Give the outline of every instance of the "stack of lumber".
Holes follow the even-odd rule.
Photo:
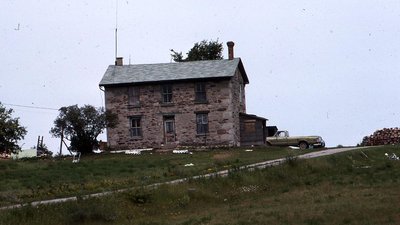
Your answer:
[[[397,128],[386,128],[379,130],[375,131],[372,135],[364,137],[362,142],[361,145],[365,146],[384,145],[396,144],[400,144],[400,129],[396,127]]]

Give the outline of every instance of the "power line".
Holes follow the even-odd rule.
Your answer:
[[[4,105],[12,106],[17,107],[30,108],[37,109],[50,110],[54,110],[58,111],[60,109],[51,108],[47,107],[31,106],[23,105],[13,104],[1,103]]]

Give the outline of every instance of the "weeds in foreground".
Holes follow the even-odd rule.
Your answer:
[[[76,202],[68,204],[66,211],[69,215],[67,221],[70,224],[81,224],[89,222],[114,222],[117,218],[117,212],[115,207],[116,203],[113,199],[107,197],[100,199],[96,198],[84,200],[79,200]]]
[[[381,149],[362,150],[367,157],[357,151],[317,159],[303,160],[298,159],[294,160],[294,164],[289,161],[282,165],[265,169],[257,169],[251,172],[243,171],[232,171],[226,178],[214,177],[210,179],[191,180],[187,183],[176,185],[162,185],[155,189],[139,189],[99,199],[83,199],[76,203],[67,203],[50,206],[30,207],[0,213],[0,224],[126,224],[262,224],[396,224],[400,224],[400,208],[398,186],[400,182],[400,163],[396,161],[389,161],[385,158]],[[400,149],[392,148],[388,151],[399,153]]]
[[[292,154],[288,154],[285,158],[285,163],[289,165],[290,166],[294,167],[298,165],[297,157]]]
[[[88,155],[82,158],[80,162],[73,164],[70,158],[64,157],[51,159],[34,159],[15,161],[0,161],[0,207],[20,203],[54,198],[75,196],[77,194],[86,194],[132,187],[209,173],[220,170],[235,169],[247,164],[283,157],[289,152],[296,152],[279,148],[254,148],[252,152],[247,152],[243,148],[196,152],[192,155],[160,154],[156,153],[137,156],[113,154],[95,155]],[[189,163],[193,164],[193,167],[184,167]]]

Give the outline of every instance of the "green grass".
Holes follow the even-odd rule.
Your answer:
[[[163,185],[156,189],[139,188],[131,191],[101,198],[82,199],[77,202],[30,207],[0,212],[0,224],[123,224],[157,225],[172,224],[190,225],[211,224],[215,225],[232,224],[299,224],[311,225],[334,224],[400,224],[400,193],[398,189],[400,182],[400,161],[391,161],[384,156],[384,152],[400,154],[400,146],[358,150],[315,159],[301,160],[290,158],[290,162],[283,165],[255,171],[233,171],[225,178],[199,179],[172,186]]]
[[[238,148],[231,149],[197,152],[191,155],[180,155],[168,153],[145,153],[139,156],[119,154],[111,154],[83,156],[79,163],[73,164],[71,158],[53,159],[35,159],[16,161],[0,160],[0,207],[3,206],[39,200],[51,199],[58,197],[65,197],[132,187],[208,173],[224,169],[229,169],[251,163],[282,157],[289,154],[301,154],[307,152],[280,148],[255,148],[253,152],[248,152]],[[194,167],[183,167],[188,163],[193,163]]]

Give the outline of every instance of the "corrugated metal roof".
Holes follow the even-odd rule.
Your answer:
[[[239,68],[246,83],[249,82],[240,58],[236,58],[232,60],[224,59],[226,60],[209,60],[174,63],[148,64],[125,65],[121,66],[110,65],[104,75],[100,82],[99,86],[118,85],[136,83],[158,82],[194,79],[217,78],[230,77],[234,76],[236,69]]]

